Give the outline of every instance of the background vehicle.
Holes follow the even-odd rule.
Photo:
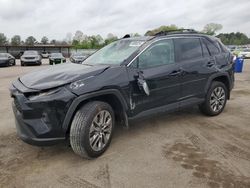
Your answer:
[[[150,37],[125,38],[112,43],[101,49],[86,59],[83,64],[77,64],[71,63],[60,65],[38,72],[28,74],[15,81],[10,89],[14,102],[13,109],[16,119],[16,124],[20,137],[26,142],[36,145],[45,145],[57,143],[69,138],[71,146],[75,153],[87,158],[98,157],[107,149],[111,141],[114,127],[118,121],[127,127],[131,120],[155,114],[172,111],[191,106],[198,105],[202,113],[211,116],[215,116],[222,113],[234,84],[233,56],[217,38],[201,34],[189,30],[176,32],[162,32]]]
[[[83,54],[83,53],[78,52],[73,54],[72,54],[70,58],[70,61],[73,63],[82,63],[88,56]]]
[[[63,53],[51,53],[49,57],[49,63],[50,65],[62,63],[65,63],[66,61],[65,57],[61,54]]]
[[[0,53],[0,66],[11,66],[16,65],[16,63],[15,59],[11,54],[7,53]]]
[[[42,58],[49,58],[50,53],[45,51],[44,50],[41,54]]]
[[[245,48],[239,52],[238,56],[244,58],[250,58],[250,48]]]
[[[42,63],[42,58],[39,54],[38,51],[28,50],[26,52],[25,50],[23,54],[20,58],[21,64],[21,66],[30,65],[41,65]]]

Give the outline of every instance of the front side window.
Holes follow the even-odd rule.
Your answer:
[[[137,62],[138,67],[143,69],[145,68],[149,68],[158,66],[171,64],[175,62],[174,57],[174,48],[173,41],[170,39],[166,40],[165,40],[157,42],[153,44],[148,48],[141,54],[139,56],[137,59],[136,64]]]
[[[176,38],[178,39],[174,39],[176,53],[176,57],[177,61],[186,61],[186,60],[202,58],[202,50],[200,40],[199,38]]]

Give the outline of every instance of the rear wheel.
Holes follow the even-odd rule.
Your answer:
[[[213,116],[219,115],[223,110],[226,104],[228,97],[228,92],[229,92],[225,85],[221,82],[214,81],[211,85],[206,96],[206,98],[204,103],[200,105],[200,111],[206,115]]]
[[[98,101],[94,101],[88,103],[78,110],[75,115],[73,119],[70,131],[70,140],[71,146],[74,152],[79,155],[85,158],[94,158],[99,156],[106,151],[111,141],[114,125],[115,119],[113,110],[109,104],[102,102]]]

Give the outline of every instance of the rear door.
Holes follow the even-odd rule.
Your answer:
[[[214,59],[210,58],[207,48],[203,45],[201,39],[198,37],[185,37],[179,38],[174,39],[176,59],[177,62],[180,66],[182,72],[181,81],[181,106],[187,105],[201,101],[205,95],[205,88],[207,80],[209,76],[213,71]]]

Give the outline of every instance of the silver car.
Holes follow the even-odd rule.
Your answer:
[[[30,65],[41,65],[42,63],[42,58],[40,54],[39,55],[38,51],[28,50],[29,51],[25,51],[23,55],[22,55],[20,59],[21,63],[21,66]]]

